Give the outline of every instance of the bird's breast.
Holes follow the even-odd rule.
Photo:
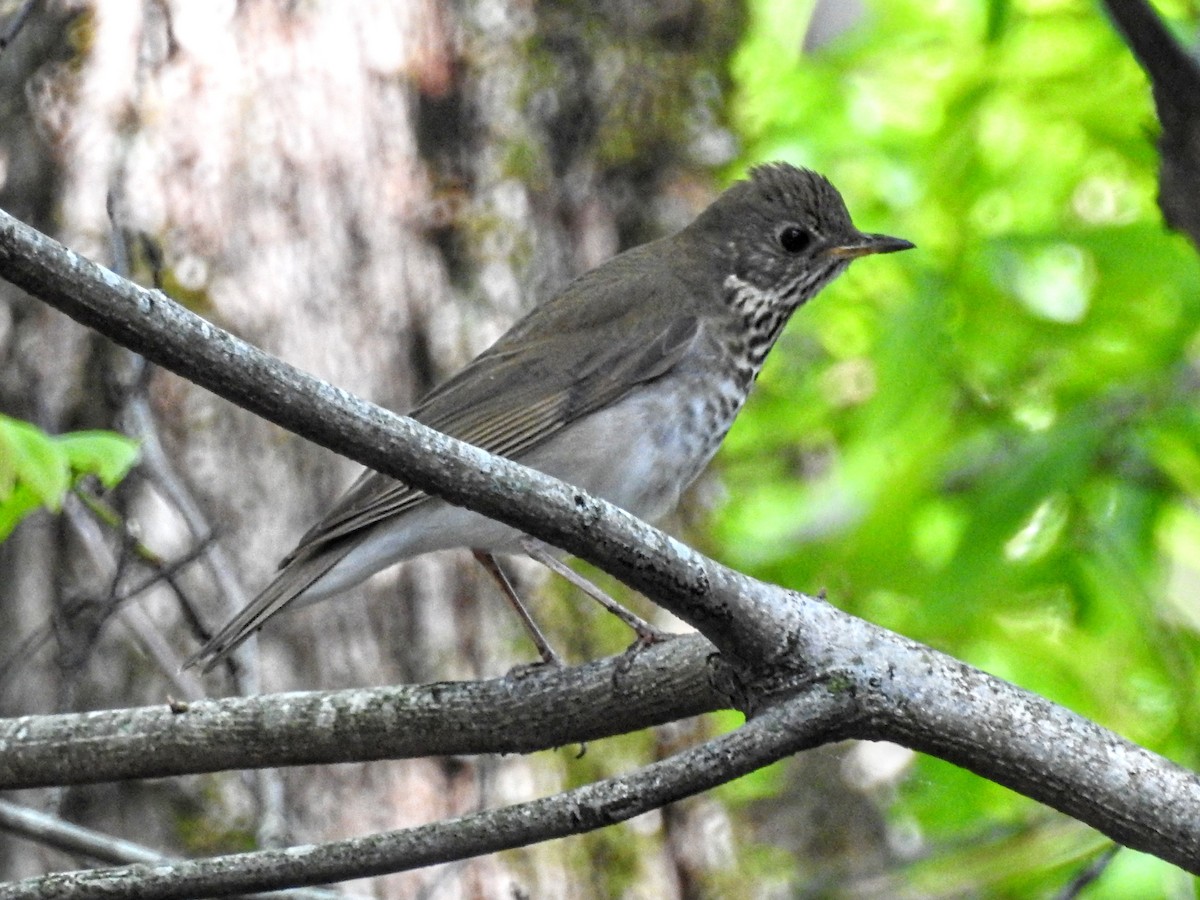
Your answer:
[[[709,463],[742,406],[757,370],[751,363],[725,355],[686,361],[668,374],[640,386],[615,403],[574,422],[521,461],[604,498],[640,517],[654,522],[675,508],[682,493]]]

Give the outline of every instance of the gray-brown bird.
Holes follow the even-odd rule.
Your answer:
[[[669,512],[714,454],[742,406],[764,360],[792,313],[861,256],[912,248],[910,241],[856,230],[838,191],[823,176],[781,162],[755,167],[747,180],[733,184],[680,233],[625,251],[575,280],[561,293],[531,311],[466,367],[425,396],[410,415],[428,426],[566,481],[652,522]],[[546,561],[520,532],[371,471],[366,471],[284,560],[275,579],[191,658],[210,670],[277,612],[335,596],[391,564],[436,550],[466,547],[488,564],[497,552],[529,552]]]

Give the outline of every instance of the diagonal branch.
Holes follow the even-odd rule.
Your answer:
[[[155,863],[169,861],[168,856],[148,847],[71,823],[45,813],[0,799],[0,829],[67,852],[110,863],[123,863],[140,862]]]
[[[141,863],[164,864],[179,861],[140,844],[77,825],[39,811],[0,799],[0,829],[69,853],[111,863]],[[298,889],[269,894],[255,894],[256,898],[272,897],[278,900],[347,900],[347,895],[319,889]]]
[[[1156,111],[1162,127],[1158,142],[1160,156],[1158,201],[1166,222],[1172,228],[1186,234],[1200,249],[1200,98],[1200,65],[1176,39],[1147,0],[1105,0],[1104,4],[1111,19],[1151,82]]]
[[[7,22],[0,29],[0,54],[14,41],[35,7],[37,0],[24,0]]]

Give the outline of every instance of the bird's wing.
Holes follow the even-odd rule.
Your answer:
[[[648,266],[639,265],[651,244],[618,257],[576,281],[554,302],[535,309],[465,368],[428,394],[410,415],[417,421],[500,456],[515,458],[532,449],[569,424],[617,400],[635,387],[667,373],[684,355],[700,329],[692,302],[656,303],[664,291],[681,289],[652,258]],[[283,565],[373,524],[400,513],[427,499],[424,493],[371,470],[364,472],[322,520],[306,533]]]

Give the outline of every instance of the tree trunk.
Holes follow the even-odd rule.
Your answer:
[[[649,5],[610,2],[582,8],[504,0],[301,4],[147,0],[40,8],[0,60],[2,95],[27,101],[0,110],[0,155],[8,169],[0,204],[91,257],[150,279],[215,321],[298,366],[399,411],[490,343],[517,315],[611,253],[685,223],[709,198],[702,170],[727,158],[733,144],[721,127],[722,66],[740,27],[740,10],[695,0]],[[0,285],[0,409],[52,430],[121,426],[148,441],[143,465],[114,500],[141,541],[169,563],[198,551],[197,559],[118,609],[115,599],[149,575],[124,541],[76,507],[61,518],[34,517],[0,548],[4,632],[2,702],[5,715],[163,702],[166,697],[492,676],[533,658],[531,648],[485,575],[459,553],[417,559],[341,597],[269,624],[239,681],[222,669],[201,681],[173,670],[199,641],[185,608],[211,629],[268,580],[276,562],[352,478],[356,467],[134,358]],[[552,791],[563,783],[572,752],[533,759],[417,761],[28,793],[21,800],[173,853],[196,854],[261,842],[314,841],[399,827]],[[666,898],[697,884],[697,844],[663,832],[687,827],[686,805],[664,820],[608,836],[375,881],[371,889],[388,896],[607,896],[632,883]],[[85,862],[5,839],[0,874],[12,878]],[[107,204],[130,252],[114,245]]]

